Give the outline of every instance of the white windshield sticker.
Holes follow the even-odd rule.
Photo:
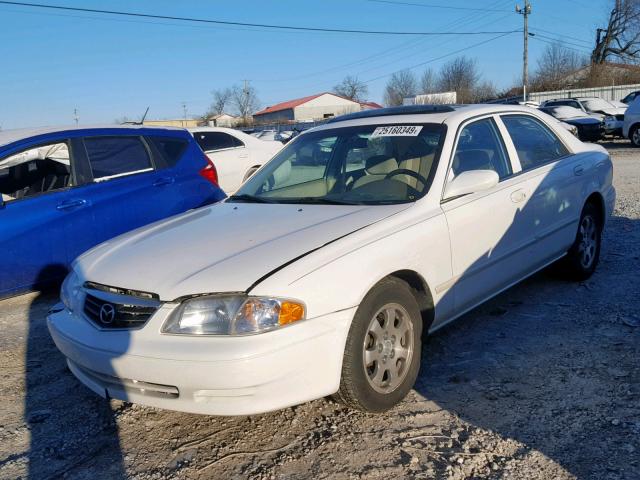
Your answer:
[[[391,126],[377,127],[372,134],[371,138],[379,137],[394,136],[418,136],[423,127],[413,125],[415,126]]]

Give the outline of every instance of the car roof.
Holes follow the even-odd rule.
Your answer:
[[[527,106],[492,104],[475,104],[471,105],[428,105],[395,107],[371,110],[335,117],[331,121],[311,130],[316,131],[340,127],[380,123],[399,124],[403,122],[412,123],[443,123],[451,121],[461,121],[467,118],[495,113],[519,112],[524,113],[532,113],[537,109]]]
[[[43,136],[65,132],[85,132],[89,134],[107,130],[116,132],[120,130],[129,132],[134,131],[139,131],[156,132],[160,131],[185,132],[185,129],[176,127],[160,127],[140,125],[115,125],[74,126],[43,127],[27,128],[0,131],[0,146],[5,146],[18,141],[34,137]]]

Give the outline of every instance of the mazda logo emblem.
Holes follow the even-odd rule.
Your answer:
[[[114,321],[116,313],[115,307],[111,304],[106,303],[101,306],[99,314],[99,318],[102,324],[110,324]]]

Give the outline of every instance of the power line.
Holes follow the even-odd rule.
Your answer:
[[[370,83],[379,79],[387,77],[400,72],[404,70],[411,70],[440,60],[457,54],[482,45],[486,44],[513,33],[520,33],[520,31],[516,31],[514,32],[510,32],[499,35],[478,43],[470,45],[435,58],[410,66],[382,75],[370,79],[362,83]]]
[[[419,3],[406,2],[402,1],[386,0],[366,0],[373,3],[389,4],[393,5],[408,6],[413,6],[427,8],[445,9],[458,10],[471,11],[494,12],[504,12],[505,10],[466,7],[452,6],[431,4]]]
[[[198,18],[159,15],[131,12],[73,7],[11,1],[0,1],[0,4],[34,8],[47,9],[61,11],[68,11],[119,16],[155,19],[230,26],[237,26],[295,31],[302,31],[332,33],[376,35],[401,35],[428,36],[451,35],[488,35],[514,33],[513,32],[497,31],[475,32],[411,32],[346,29],[313,27],[286,25],[261,24]]]

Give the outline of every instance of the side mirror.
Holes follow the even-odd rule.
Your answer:
[[[494,170],[471,170],[465,171],[456,176],[447,186],[445,190],[445,199],[447,199],[483,191],[493,188],[499,181],[499,176]]]

